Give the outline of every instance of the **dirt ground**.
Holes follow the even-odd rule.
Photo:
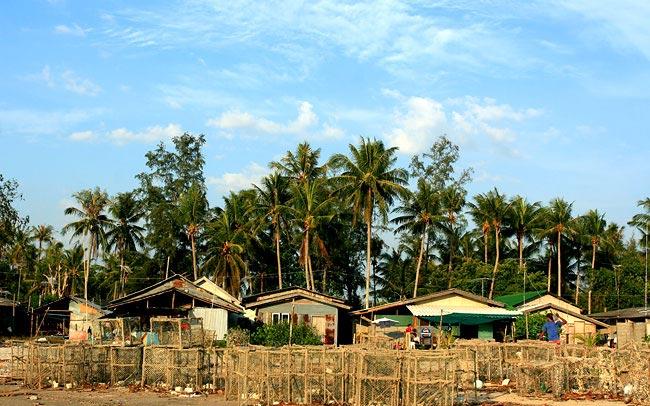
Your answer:
[[[146,390],[132,391],[126,388],[71,390],[55,389],[32,390],[10,385],[0,385],[0,405],[23,406],[117,406],[126,405],[149,406],[171,405],[180,406],[202,406],[206,405],[217,406],[237,406],[237,401],[226,401],[222,395],[199,396],[191,398]],[[624,406],[625,402],[600,399],[601,400],[555,400],[551,398],[525,398],[515,394],[489,393],[480,401],[481,405],[489,406]],[[30,400],[29,396],[37,396],[36,400]]]

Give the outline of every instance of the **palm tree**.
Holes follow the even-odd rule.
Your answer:
[[[298,145],[295,155],[292,151],[289,151],[278,161],[270,163],[271,168],[277,170],[283,175],[288,177],[294,182],[300,184],[308,183],[312,181],[325,173],[326,166],[318,166],[318,161],[320,157],[320,149],[312,150],[311,146],[306,141]]]
[[[524,244],[527,237],[533,234],[534,230],[539,227],[542,213],[540,202],[529,203],[524,197],[516,196],[511,201],[508,219],[509,226],[515,234],[517,242],[517,249],[519,261],[519,266],[520,270],[524,268]]]
[[[18,270],[18,283],[17,288],[16,301],[20,301],[21,288],[21,284],[26,271],[28,271],[31,267],[37,254],[34,251],[35,249],[31,243],[31,239],[29,233],[22,227],[18,227],[15,231],[13,238],[13,243],[9,252],[9,258],[12,268]]]
[[[644,293],[644,307],[647,308],[648,302],[648,236],[650,221],[650,197],[637,202],[637,206],[642,207],[646,212],[634,215],[632,219],[628,224],[635,226],[641,232],[642,238],[644,241],[645,263]]]
[[[439,211],[437,194],[434,190],[432,185],[428,183],[421,177],[417,184],[418,189],[416,193],[409,197],[404,204],[394,210],[402,214],[390,221],[398,226],[395,231],[398,232],[408,231],[415,235],[420,234],[420,244],[415,276],[415,280],[413,293],[413,297],[417,297],[417,292],[419,281],[420,271],[431,226],[443,218],[438,213]]]
[[[43,243],[51,244],[54,239],[53,235],[54,231],[52,226],[50,225],[41,224],[32,228],[32,239],[38,242],[38,252],[39,260],[42,256],[43,250]]]
[[[189,239],[191,244],[192,258],[192,263],[194,280],[198,280],[198,273],[196,247],[196,238],[201,229],[206,213],[208,204],[206,198],[204,189],[198,184],[194,183],[190,187],[186,192],[182,193],[179,199],[179,213],[182,223],[185,227],[185,232]]]
[[[448,256],[447,273],[448,277],[448,288],[452,287],[452,276],[453,258],[458,246],[453,243],[459,238],[456,228],[459,222],[459,215],[465,205],[465,199],[466,193],[464,189],[457,184],[452,184],[442,189],[440,193],[441,210],[443,214],[444,221],[440,222],[439,224],[447,236],[448,248],[449,251]]]
[[[490,220],[490,215],[488,211],[488,205],[483,194],[479,194],[474,197],[474,202],[468,202],[469,212],[476,224],[480,225],[483,238],[484,262],[487,266],[488,260],[489,234],[491,229]]]
[[[500,259],[500,242],[501,230],[503,222],[506,218],[510,209],[510,204],[504,195],[499,193],[496,188],[486,194],[485,194],[483,198],[485,202],[488,215],[489,215],[491,226],[494,230],[495,244],[495,261],[492,276],[489,294],[489,300],[493,297],[495,281]]]
[[[214,282],[219,285],[235,297],[241,297],[241,284],[242,274],[246,273],[247,267],[242,255],[244,252],[244,228],[239,224],[233,211],[232,206],[229,202],[229,198],[225,198],[226,202],[225,209],[219,209],[216,218],[206,225],[206,232],[209,247],[204,268],[214,269]],[[230,198],[235,198],[231,193]]]
[[[410,274],[411,266],[410,260],[403,258],[401,245],[398,250],[392,249],[390,253],[385,252],[380,255],[377,267],[377,276],[380,286],[378,292],[382,298],[391,301],[406,300],[412,278]]]
[[[142,203],[136,199],[134,193],[129,192],[116,195],[109,205],[109,212],[114,220],[108,226],[108,230],[106,234],[107,242],[107,250],[114,250],[118,253],[120,265],[120,291],[123,296],[127,278],[127,274],[125,268],[125,256],[126,252],[137,250],[138,247],[144,246],[144,239],[143,235],[145,228],[137,224],[144,218],[146,212]]]
[[[69,295],[75,295],[76,293],[77,284],[79,280],[81,270],[85,268],[84,253],[83,245],[77,244],[74,247],[64,250],[63,265],[65,270],[64,272],[61,290],[62,292],[62,296]]]
[[[96,259],[99,250],[106,242],[105,231],[111,222],[104,213],[104,211],[109,202],[108,196],[106,192],[96,188],[94,190],[88,189],[77,192],[73,196],[80,207],[69,207],[65,209],[65,215],[71,215],[80,219],[63,226],[63,233],[72,232],[72,238],[79,238],[84,237],[87,241],[87,257],[84,272],[84,299],[88,301],[88,284],[91,260]]]
[[[366,224],[367,245],[366,250],[366,277],[365,308],[369,307],[371,255],[372,222],[375,208],[378,209],[383,221],[386,222],[389,208],[398,195],[405,196],[408,190],[404,187],[408,180],[408,174],[404,169],[395,168],[397,148],[386,148],[381,141],[366,139],[362,138],[359,147],[349,144],[351,158],[341,154],[337,154],[332,157],[331,161],[334,166],[342,169],[342,173],[338,176],[337,180],[341,185],[340,191],[344,197],[350,199],[353,212],[353,224],[360,215]]]
[[[322,223],[330,220],[335,216],[332,207],[333,197],[327,196],[323,187],[323,181],[319,180],[299,185],[294,187],[294,196],[291,200],[289,206],[285,206],[285,209],[290,212],[293,219],[299,226],[302,238],[300,252],[300,261],[304,268],[307,287],[310,290],[315,290],[314,278],[310,250],[310,244],[314,242],[320,245],[324,242],[315,234],[318,226]]]
[[[557,269],[557,297],[561,296],[562,286],[562,281],[561,276],[562,272],[561,261],[561,250],[562,236],[573,233],[574,232],[571,213],[573,203],[569,203],[564,200],[556,197],[555,199],[551,200],[547,211],[546,212],[548,224],[550,226],[546,231],[549,233],[556,233]]]
[[[261,186],[253,185],[257,192],[257,198],[252,209],[257,213],[255,217],[258,228],[269,223],[272,228],[275,247],[278,277],[278,288],[282,290],[282,271],[280,245],[281,235],[281,225],[287,202],[289,198],[288,192],[288,179],[276,171],[264,178]]]
[[[583,236],[588,238],[591,246],[591,268],[592,280],[595,271],[596,257],[596,253],[601,243],[601,239],[603,238],[606,226],[606,222],[604,218],[604,214],[599,213],[597,210],[589,210],[586,214],[579,218],[579,228]],[[579,280],[580,276],[578,271],[576,282],[576,289],[575,302],[578,303],[579,295]]]

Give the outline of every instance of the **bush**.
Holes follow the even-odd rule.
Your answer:
[[[250,340],[250,331],[237,327],[229,329],[226,335],[225,339],[227,347],[241,346],[245,346],[249,344]]]
[[[539,334],[542,330],[543,325],[546,321],[546,315],[540,313],[536,314],[528,314],[528,332],[529,330],[528,339],[537,339]],[[517,317],[515,322],[516,336],[519,339],[526,339],[526,315],[522,315]]]
[[[256,330],[251,336],[251,343],[257,345],[269,346],[274,347],[278,347],[289,344],[290,326],[288,323],[273,324],[264,325]],[[320,335],[312,326],[303,323],[293,326],[291,334],[291,343],[297,345],[318,345],[322,344]]]

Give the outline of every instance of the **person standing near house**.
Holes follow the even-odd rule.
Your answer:
[[[547,341],[556,344],[560,344],[560,332],[563,325],[568,322],[564,319],[557,313],[555,315],[550,311],[546,316],[547,320],[542,327],[542,331],[540,333],[540,337],[545,337]]]

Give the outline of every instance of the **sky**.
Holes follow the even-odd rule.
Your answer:
[[[19,182],[24,199],[18,206],[36,224],[52,224],[58,229],[67,222],[62,210],[73,204],[72,193],[98,185],[112,194],[136,188],[135,175],[145,169],[145,152],[181,133],[205,134],[206,174],[210,204],[221,205],[224,194],[250,186],[269,172],[268,164],[306,140],[326,158],[359,142],[359,137],[374,137],[399,148],[399,164],[406,167],[412,155],[424,152],[438,136],[445,134],[461,147],[460,167],[473,167],[475,176],[468,188],[470,197],[496,187],[508,196],[518,194],[542,203],[559,196],[573,203],[575,216],[597,207],[610,221],[623,225],[639,210],[635,202],[650,195],[650,124],[650,1],[517,1],[303,1],[123,1],[23,0],[0,3],[0,173]]]

